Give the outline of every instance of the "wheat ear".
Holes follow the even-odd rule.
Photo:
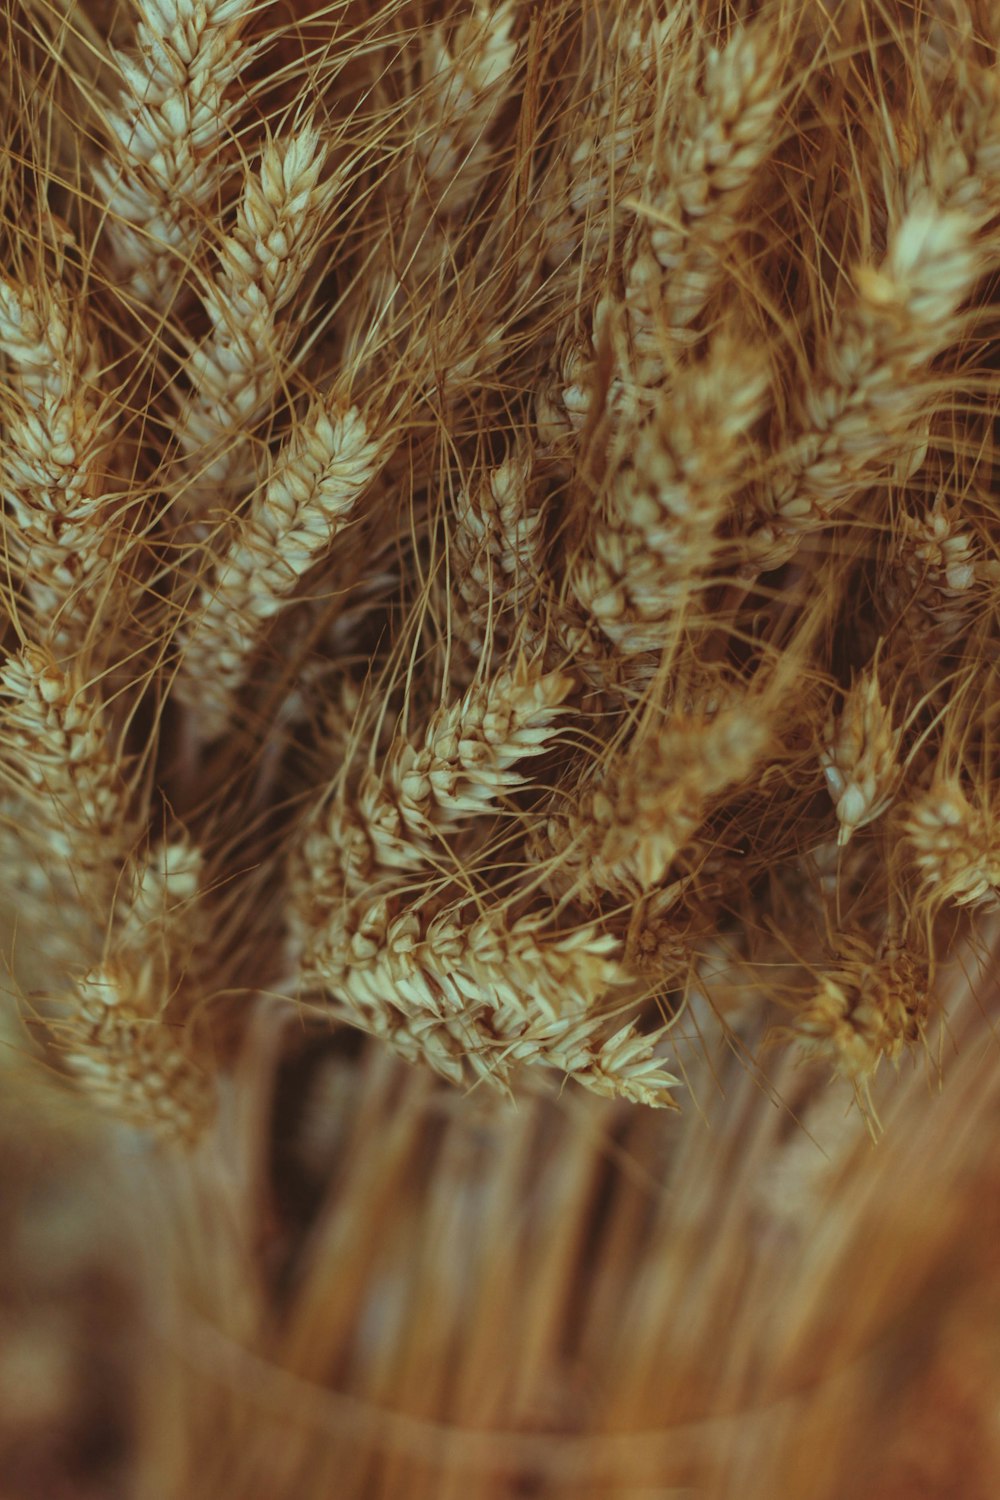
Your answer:
[[[94,171],[96,186],[107,207],[109,236],[117,259],[137,295],[157,307],[168,304],[194,259],[201,240],[204,219],[211,209],[223,176],[222,153],[236,105],[225,96],[253,53],[239,38],[251,9],[251,0],[136,0],[138,54],[113,54],[120,77],[120,101],[106,117],[115,141],[109,158]]]
[[[422,65],[424,88],[416,123],[413,167],[421,176],[436,213],[458,213],[471,202],[490,162],[489,128],[509,94],[517,45],[511,34],[518,14],[512,0],[494,6],[475,0],[469,15],[460,22],[449,42],[440,26],[433,27],[424,37]]]
[[[892,570],[888,583],[890,603],[908,609],[907,624],[946,642],[961,634],[974,618],[982,584],[997,576],[997,562],[985,556],[975,531],[970,528],[960,506],[950,502],[942,491],[921,515],[902,514],[889,563]]]
[[[1000,838],[993,809],[986,809],[970,800],[959,777],[938,772],[929,788],[907,806],[904,826],[926,899],[935,908],[946,902],[968,907],[994,905],[1000,892]]]
[[[359,410],[331,398],[315,404],[279,450],[265,488],[237,524],[236,533],[216,568],[214,579],[201,590],[194,618],[182,637],[183,665],[177,680],[178,697],[198,712],[198,732],[206,739],[213,739],[226,727],[235,694],[246,678],[253,650],[265,624],[286,607],[298,581],[326,552],[372,481],[385,454],[385,439],[374,435]]]
[[[383,1039],[410,1062],[421,1059],[454,1083],[477,1078],[494,1087],[509,1087],[512,1063],[558,1070],[594,1091],[661,1107],[671,1106],[670,1092],[677,1084],[654,1051],[657,1037],[640,1037],[631,1024],[608,1033],[616,992],[624,980],[615,939],[591,926],[564,933],[551,930],[530,914],[509,923],[499,913],[476,915],[463,908],[428,918],[419,907],[407,907],[394,916],[385,898],[375,903],[336,907],[325,927],[315,930],[305,956],[303,983],[325,988],[331,1013]]]
[[[910,470],[923,456],[912,435],[929,400],[924,372],[937,353],[957,336],[959,308],[990,260],[977,238],[978,219],[963,210],[944,208],[922,189],[894,228],[886,257],[879,268],[862,268],[857,277],[857,296],[839,331],[824,343],[817,380],[809,384],[800,404],[801,436],[769,493],[769,505],[780,528],[792,533],[819,525],[866,484],[872,483],[902,457]]]
[[[481,816],[494,810],[499,799],[526,784],[517,762],[546,752],[573,679],[558,672],[546,673],[523,657],[484,683],[475,683],[457,702],[432,714],[418,742],[400,735],[391,744],[380,770],[365,773],[356,797],[343,788],[330,807],[312,815],[297,862],[296,884],[307,905],[364,892],[388,872],[418,870],[444,855],[447,839]]]
[[[526,784],[518,764],[549,749],[562,706],[573,684],[565,673],[544,671],[521,656],[512,668],[500,670],[493,678],[475,684],[455,703],[432,714],[418,744],[401,737],[392,744],[380,773],[364,777],[357,797],[357,815],[366,836],[374,864],[385,869],[414,869],[440,853],[442,835],[494,810],[499,799]]]
[[[643,209],[626,252],[625,309],[640,385],[654,385],[664,376],[664,351],[697,342],[699,317],[725,275],[725,251],[744,221],[744,211],[755,174],[774,149],[780,122],[782,49],[769,27],[738,28],[724,47],[706,49],[699,89],[688,90],[686,110],[670,113],[670,132],[657,142],[643,192]]]
[[[765,404],[768,387],[766,372],[747,350],[728,337],[715,339],[709,358],[685,372],[674,388],[662,392],[654,415],[632,435],[631,454],[619,463],[611,479],[607,521],[593,526],[589,556],[585,553],[571,572],[571,586],[578,601],[622,652],[633,655],[662,649],[686,606],[698,598],[721,542],[721,532],[754,454],[748,437]]]
[[[176,436],[192,475],[178,495],[188,512],[202,507],[207,496],[251,487],[254,475],[248,430],[266,411],[284,379],[282,363],[290,335],[278,315],[298,289],[305,274],[331,187],[319,181],[327,153],[317,129],[303,125],[291,139],[266,144],[257,170],[246,175],[234,233],[221,241],[217,272],[202,298],[212,327],[208,336],[192,353],[185,367],[189,386],[180,399]]]
[[[16,751],[28,783],[21,796],[33,814],[36,860],[54,864],[53,891],[58,902],[76,905],[91,918],[91,931],[82,938],[77,960],[90,948],[110,943],[115,956],[89,974],[48,1025],[52,1036],[60,1040],[69,1069],[123,1117],[158,1130],[187,1133],[203,1120],[207,1084],[195,1080],[189,1064],[172,1042],[161,1013],[197,939],[201,855],[183,835],[172,837],[139,859],[135,855],[136,825],[129,813],[130,792],[108,747],[101,704],[90,700],[81,683],[60,671],[45,651],[30,646],[0,667],[0,686],[8,701],[2,727],[8,753]]]
[[[24,573],[36,620],[35,633],[62,656],[82,650],[113,550],[106,495],[112,431],[99,394],[100,348],[77,303],[61,288],[34,290],[0,278],[0,352],[7,360],[13,399],[6,406],[0,465],[0,486],[9,517],[7,536],[11,550]]]
[[[155,1001],[142,968],[117,962],[92,970],[80,981],[72,1005],[72,1019],[53,1028],[59,1038],[65,1064],[81,1088],[114,1117],[166,1139],[193,1140],[204,1127],[213,1110],[213,1092],[208,1080],[154,1010]]]
[[[77,674],[63,673],[47,650],[31,645],[5,661],[0,669],[0,685],[7,703],[1,726],[13,774],[24,778],[23,791],[31,798],[49,857],[67,865],[86,897],[95,900],[103,915],[111,908],[107,883],[116,879],[130,840],[129,797],[117,763],[108,746],[102,706],[90,698]]]
[[[639,198],[650,163],[650,135],[657,104],[672,97],[679,48],[686,41],[691,19],[682,5],[663,16],[636,17],[624,11],[614,17],[592,68],[583,70],[584,96],[567,116],[569,127],[558,143],[553,159],[540,179],[536,215],[544,256],[555,274],[568,284],[599,268],[627,222],[623,206],[629,198]]]
[[[591,790],[585,790],[549,817],[547,840],[559,863],[559,878],[570,885],[576,898],[596,903],[606,896],[633,899],[659,885],[705,818],[713,798],[745,782],[767,747],[771,732],[763,716],[748,705],[724,708],[710,717],[679,717],[609,761]]]
[[[531,453],[516,450],[461,497],[453,540],[455,583],[468,609],[467,621],[476,635],[471,643],[480,651],[487,635],[495,634],[501,615],[515,628],[542,575],[542,556],[545,542],[542,508],[530,498]]]
[[[901,770],[898,759],[901,731],[893,728],[891,709],[882,703],[877,669],[873,668],[859,676],[848,693],[841,714],[828,722],[826,734],[827,743],[821,754],[821,763],[839,823],[838,844],[846,845],[855,831],[877,819],[890,804],[897,788]]]
[[[922,1034],[930,1009],[929,977],[926,965],[904,950],[889,947],[877,952],[865,937],[841,934],[831,962],[819,973],[817,987],[799,1013],[795,1027],[804,1055],[822,1057],[832,1062],[837,1071],[857,1080],[870,1077],[884,1058],[893,1061]]]

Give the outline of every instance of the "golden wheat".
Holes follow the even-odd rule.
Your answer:
[[[898,1129],[932,1140],[915,1099],[921,1073],[973,1079],[977,1121],[992,1097],[970,999],[950,990],[951,959],[980,963],[1000,885],[998,375],[1000,25],[988,0],[543,5],[374,0],[317,9],[237,0],[89,0],[68,9],[7,0],[0,11],[0,505],[0,828],[8,1070],[30,1107],[101,1157],[141,1160],[169,1218],[161,1262],[175,1278],[185,1212],[208,1226],[194,1299],[233,1287],[200,1327],[236,1390],[216,1459],[202,1467],[219,1392],[197,1414],[177,1391],[159,1427],[143,1407],[129,1429],[130,1495],[483,1494],[585,1488],[583,1452],[552,1462],[523,1428],[622,1438],[593,1487],[684,1484],[709,1494],[909,1494],[903,1460],[853,1490],[833,1396],[800,1397],[824,1369],[806,1272],[858,1273],[862,1228],[810,1240],[798,1292],[809,1357],[774,1301],[738,1347],[735,1303],[790,1263],[752,1247],[800,1244],[812,1186],[790,1161],[815,1122],[845,1171],[888,1192],[883,1168],[859,1164],[866,1134],[921,1180]],[[413,1449],[282,1444],[249,1434],[256,1382],[272,1401],[275,1367],[323,1405],[326,1384],[411,1414]],[[672,1423],[742,1410],[758,1352],[767,1396],[795,1416],[759,1415],[714,1467],[689,1432],[690,1465],[634,1461],[624,1450],[657,1381]],[[471,1229],[481,1199],[495,1250],[464,1281],[443,1247]],[[336,1083],[313,1099],[301,1156],[282,1089],[329,1066]],[[572,1368],[589,1371],[610,1338],[609,1381],[574,1410]],[[393,1309],[435,1287],[425,1347]],[[346,1290],[324,1313],[323,1275],[357,1286],[370,1268],[364,1322]],[[539,1463],[507,1464],[489,1433],[507,1423]],[[868,1360],[877,1319],[833,1342],[847,1360]],[[86,1493],[73,1476],[35,1469],[35,1493]],[[961,1163],[959,1109],[927,1092]],[[446,1373],[464,1349],[477,1384],[458,1397]],[[788,1175],[790,1202],[765,1207],[767,1171]],[[844,1431],[870,1431],[849,1379]],[[208,1325],[250,1361],[235,1378]],[[462,1471],[464,1441],[489,1459],[479,1476]],[[421,1202],[426,1238],[401,1272]],[[516,1340],[492,1308],[522,1309]],[[847,1186],[825,1197],[847,1224]]]

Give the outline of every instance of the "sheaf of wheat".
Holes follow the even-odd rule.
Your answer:
[[[340,0],[327,8],[264,0],[3,0],[0,85],[0,822],[4,1072],[9,1311],[0,1310],[0,1463],[12,1496],[135,1499],[676,1494],[801,1497],[992,1496],[1000,1479],[995,1242],[995,914],[1000,901],[1000,15],[992,0],[587,0]]]

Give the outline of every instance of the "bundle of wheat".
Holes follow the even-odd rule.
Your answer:
[[[0,772],[11,1061],[98,1142],[145,1142],[164,1204],[204,1192],[237,1140],[246,1178],[248,1126],[265,1078],[284,1076],[295,1019],[315,1059],[366,1032],[364,1057],[334,1070],[366,1119],[369,1071],[389,1121],[449,1111],[448,1144],[399,1145],[432,1237],[479,1202],[475,1170],[448,1166],[486,1114],[485,1213],[543,1189],[548,1123],[567,1112],[557,1174],[571,1181],[602,1131],[635,1133],[637,1161],[694,1157],[705,1058],[737,1060],[751,1099],[794,1095],[800,1075],[854,1101],[848,1131],[881,1133],[904,1055],[934,1079],[951,1026],[942,975],[957,952],[972,954],[1000,892],[1000,764],[996,741],[1000,550],[995,447],[1000,236],[1000,19],[989,1],[639,0],[625,6],[376,0],[316,9],[241,0],[86,0],[71,9],[5,0],[0,85],[0,486],[3,534]],[[531,1307],[560,1276],[581,1291],[601,1262],[585,1215],[558,1228],[536,1207],[538,1241],[517,1273]],[[418,1380],[412,1368],[358,1374],[374,1334],[351,1331],[346,1310],[322,1346],[373,1400]],[[606,1188],[615,1266],[660,1244],[646,1208]],[[398,1220],[335,1194],[331,1233],[396,1246],[407,1195]],[[763,1113],[729,1103],[713,1138],[749,1178]],[[618,1405],[593,1396],[593,1430],[630,1424],[646,1374],[668,1380],[651,1354],[637,1355]],[[401,1450],[375,1482],[358,1456],[358,1492],[419,1494],[426,1457]],[[269,1296],[242,1268],[231,1334],[261,1344]],[[429,1418],[496,1425],[516,1397],[499,1386],[472,1416],[428,1385]],[[664,1257],[647,1315],[660,1338],[689,1269]],[[306,1310],[281,1365],[308,1380],[315,1318]],[[706,1365],[697,1379],[738,1405],[747,1377]],[[770,1369],[786,1369],[761,1325],[741,1331]],[[445,1383],[456,1332],[425,1334]],[[516,1391],[543,1422],[545,1390],[522,1371]],[[292,1458],[255,1492],[278,1495],[295,1481]],[[516,1361],[541,1358],[523,1324]]]

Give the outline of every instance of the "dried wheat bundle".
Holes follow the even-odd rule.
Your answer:
[[[879,1134],[895,1081],[940,1074],[949,1011],[941,974],[1000,902],[1000,525],[996,439],[1000,389],[1000,18],[988,0],[636,0],[630,4],[374,0],[328,8],[235,0],[86,0],[69,10],[4,0],[0,38],[0,517],[0,812],[8,1033],[18,1065],[60,1079],[66,1102],[178,1175],[215,1151],[239,1100],[248,1041],[262,1025],[279,1071],[291,1031],[260,1017],[294,1018],[317,1054],[367,1032],[365,1058],[394,1053],[413,1066],[413,1099],[438,1099],[435,1072],[470,1111],[560,1097],[584,1119],[645,1117],[651,1108],[690,1116],[698,1037],[757,1079],[802,1076],[854,1100],[853,1128]]]
[[[542,14],[480,4],[422,21],[397,4],[301,18],[235,4],[119,13],[102,49],[97,11],[57,34],[29,8],[9,12],[7,107],[21,134],[4,176],[9,273],[0,284],[8,665],[3,733],[9,852],[31,891],[59,888],[67,934],[33,986],[59,997],[117,960],[145,848],[190,846],[203,873],[202,918],[228,937],[159,963],[160,1000],[137,999],[213,1072],[232,1051],[262,989],[283,993],[309,1017],[350,1021],[450,1077],[513,1090],[526,1062],[656,1105],[681,1099],[664,1046],[694,993],[725,1017],[735,989],[767,1010],[774,1034],[819,1050],[861,1089],[901,1035],[919,1045],[934,1007],[934,970],[968,910],[996,901],[995,633],[1000,583],[993,462],[995,276],[1000,266],[1000,73],[989,18],[957,6],[840,13],[776,2],[741,15],[706,3]],[[38,942],[33,896],[18,919],[25,963]],[[79,903],[102,938],[76,954]],[[904,1027],[890,1017],[895,987],[914,987]],[[52,662],[37,689],[18,678],[42,653]],[[28,727],[30,694],[43,694],[47,728]],[[718,943],[729,955],[725,986],[712,991]]]

